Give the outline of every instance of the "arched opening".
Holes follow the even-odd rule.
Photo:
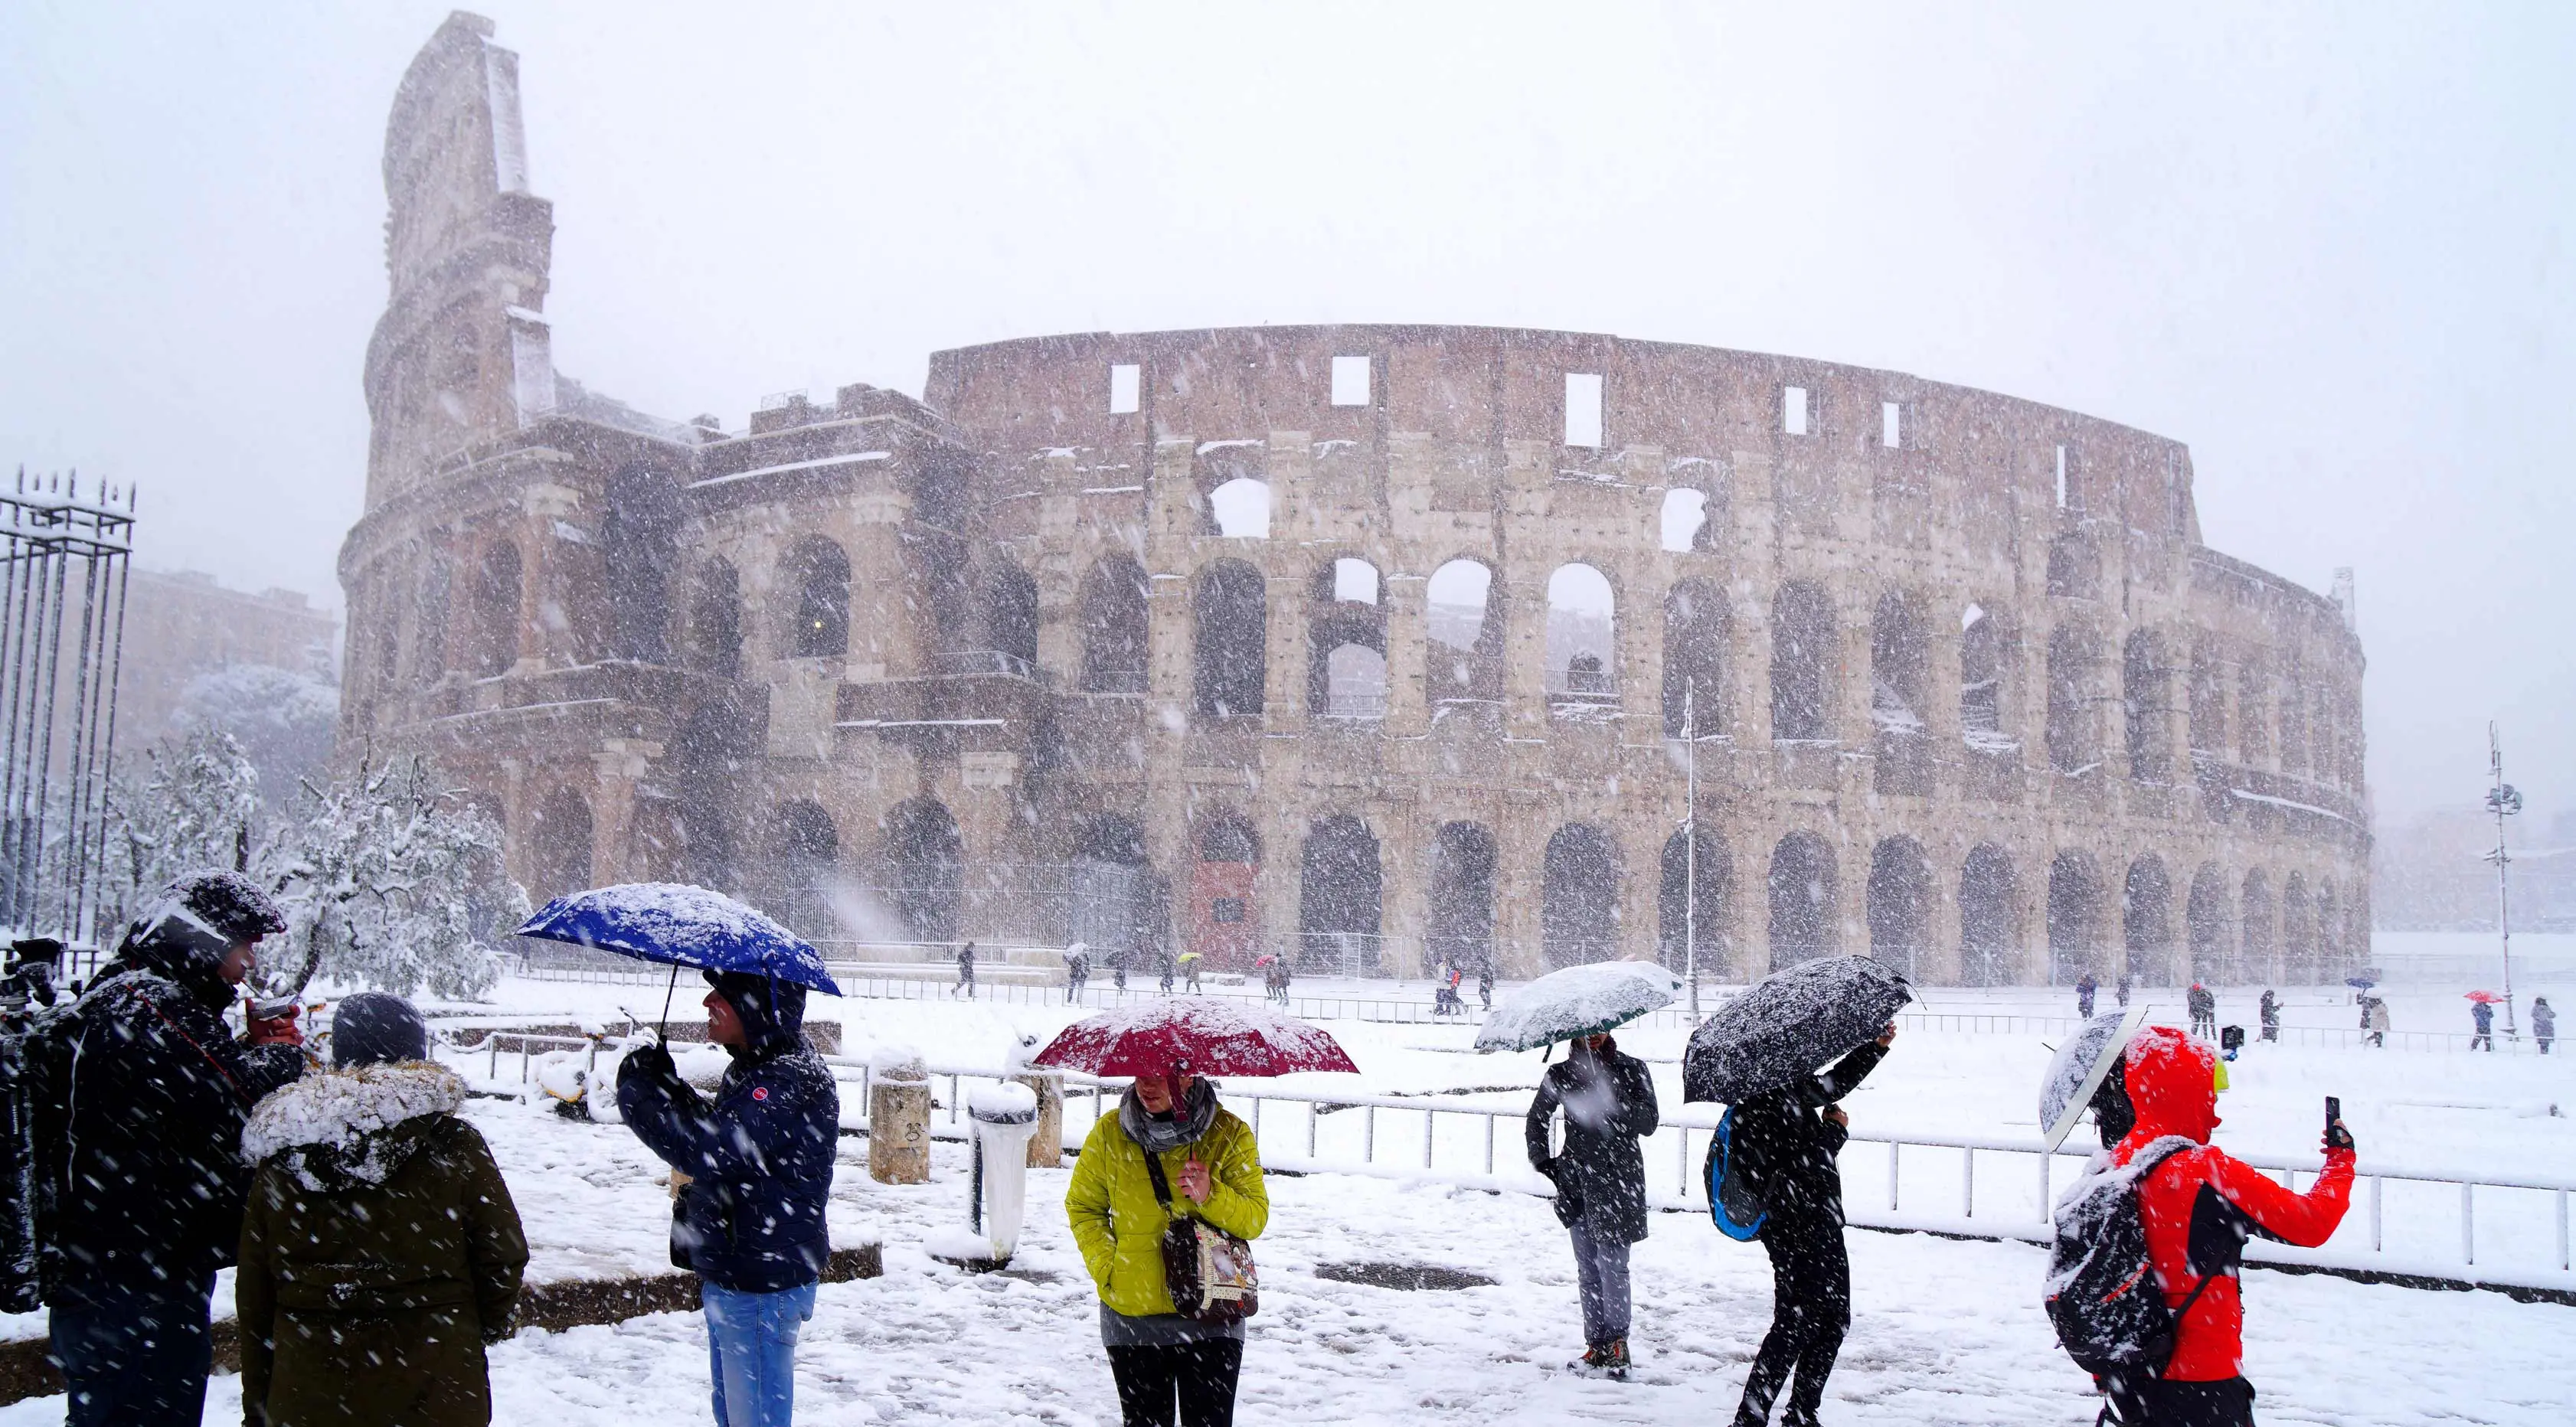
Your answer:
[[[1310,587],[1308,698],[1308,709],[1328,718],[1372,720],[1384,718],[1387,703],[1386,620],[1377,568],[1365,561],[1346,557],[1333,560],[1316,575]]]
[[[608,586],[610,633],[613,657],[655,664],[669,663],[671,618],[670,575],[679,565],[676,535],[684,517],[678,487],[668,474],[632,465],[611,475],[599,538]]]
[[[1426,584],[1427,625],[1425,651],[1425,686],[1436,719],[1456,705],[1497,703],[1501,696],[1503,622],[1492,608],[1492,571],[1474,560],[1458,559],[1441,564]]]
[[[1606,833],[1586,824],[1570,824],[1557,829],[1545,848],[1543,871],[1542,931],[1544,955],[1552,968],[1613,959],[1618,955],[1622,874],[1617,848]]]
[[[2003,718],[2004,698],[2005,643],[1998,618],[1973,602],[1962,613],[1961,681],[1959,710],[1963,741],[1972,749],[1992,753],[2010,753],[2018,744],[2006,731]]]
[[[2052,985],[2070,984],[2089,972],[2100,972],[2105,887],[2090,858],[2078,852],[2061,852],[2051,863],[2047,922]]]
[[[2280,903],[2283,966],[2282,981],[2291,984],[2311,984],[2316,979],[2312,911],[2306,880],[2302,873],[2292,872],[2284,880]]]
[[[958,939],[963,883],[963,848],[958,826],[947,808],[933,799],[912,799],[890,810],[885,819],[886,862],[894,884],[889,900],[906,936],[917,942],[946,942]]]
[[[2195,981],[2218,982],[2230,973],[2231,925],[2227,874],[2215,864],[2206,864],[2195,874],[2187,897],[2186,918],[2190,952],[2190,976]]]
[[[1239,476],[1215,487],[1208,496],[1210,514],[1220,536],[1228,538],[1266,539],[1270,534],[1271,494],[1269,485],[1263,480]]]
[[[1820,586],[1801,581],[1782,585],[1775,596],[1772,609],[1771,702],[1772,738],[1785,741],[1823,740],[1832,738],[1835,668],[1838,657],[1832,601]]]
[[[416,594],[415,614],[416,642],[414,679],[423,684],[436,682],[447,669],[447,637],[453,570],[446,556],[434,555],[425,570]]]
[[[1194,810],[1191,825],[1196,856],[1192,871],[1188,946],[1219,969],[1245,969],[1259,953],[1259,923],[1253,907],[1259,860],[1259,835],[1250,820],[1231,808],[1211,807]]]
[[[733,810],[746,773],[756,756],[751,723],[732,700],[712,697],[689,712],[672,747],[673,779],[680,805],[684,880],[729,893],[743,886],[747,871],[739,862]]]
[[[1193,598],[1195,635],[1194,708],[1201,717],[1258,719],[1263,715],[1266,692],[1266,585],[1261,574],[1241,561],[1220,560],[1201,571]]]
[[[1607,576],[1589,564],[1571,563],[1552,571],[1548,584],[1547,657],[1547,692],[1553,700],[1574,703],[1615,702],[1617,691],[1615,675],[1615,595]]]
[[[1931,949],[1930,936],[1935,888],[1923,847],[1909,836],[1883,838],[1873,849],[1866,894],[1872,958],[1912,978],[1917,975]]]
[[[1664,599],[1662,710],[1663,735],[1669,739],[1712,737],[1728,732],[1723,679],[1725,653],[1728,640],[1728,614],[1722,590],[1710,581],[1688,580],[1673,586]]]
[[[1708,497],[1701,490],[1677,487],[1667,491],[1661,506],[1659,528],[1661,550],[1673,553],[1686,553],[1706,548]]]
[[[2239,760],[2249,766],[2262,767],[2272,754],[2272,696],[2269,666],[2262,658],[2248,658],[2240,669],[2236,714]]]
[[[1146,689],[1148,638],[1147,579],[1137,562],[1126,555],[1114,555],[1097,561],[1084,581],[1080,616],[1083,647],[1082,689],[1095,693],[1140,694]]]
[[[1961,979],[1967,986],[2005,986],[2014,981],[2020,937],[2017,889],[2011,857],[2001,846],[1981,843],[1971,850],[1963,865],[1959,895],[1961,951]]]
[[[975,598],[980,606],[980,631],[984,649],[995,655],[1000,672],[1029,678],[1036,673],[1039,643],[1039,591],[1034,577],[1009,560],[997,560],[986,571]]]
[[[1380,947],[1382,876],[1379,842],[1359,818],[1335,814],[1312,824],[1303,847],[1300,894],[1300,965],[1345,975],[1371,975],[1381,970]]]
[[[2320,878],[2316,885],[2313,900],[2316,968],[2312,980],[2321,984],[2333,982],[2344,965],[2341,925],[2339,921],[2335,884],[2330,879]]]
[[[378,621],[374,666],[375,697],[390,696],[394,691],[400,663],[400,633],[405,599],[399,574],[388,581],[377,596],[381,617]]]
[[[522,590],[522,561],[517,545],[502,541],[486,549],[477,566],[472,595],[474,615],[474,649],[470,667],[478,676],[487,677],[506,673],[519,657]]]
[[[2048,646],[2046,740],[2052,770],[2065,775],[2080,775],[2091,772],[2100,760],[2094,692],[2095,641],[2090,633],[2077,626],[2061,626],[2052,632]]]
[[[1833,953],[1836,943],[1836,868],[1832,850],[1817,834],[1801,831],[1784,836],[1774,847],[1767,876],[1769,957],[1774,970]]]
[[[2267,982],[2275,979],[2274,950],[2276,943],[2276,909],[2268,878],[2260,868],[2248,872],[2243,885],[2241,934],[2242,962],[2236,979],[2242,982]]]
[[[2162,985],[2169,983],[2172,936],[2170,924],[2171,890],[2168,875],[2160,859],[2150,854],[2134,861],[2126,874],[2122,897],[2122,921],[2126,974],[2135,984]]]
[[[1658,960],[1677,970],[1695,965],[1704,975],[1723,975],[1728,968],[1728,915],[1732,884],[1731,858],[1722,840],[1703,826],[1692,839],[1679,829],[1668,837],[1661,851],[1658,902]]]
[[[1165,941],[1161,923],[1162,895],[1147,861],[1143,835],[1134,822],[1124,816],[1103,813],[1090,816],[1079,827],[1072,851],[1067,941],[1083,941],[1106,965],[1136,969],[1156,962]]]
[[[765,851],[771,886],[759,900],[764,909],[808,939],[829,934],[837,926],[832,901],[841,840],[829,812],[810,799],[795,799],[779,804],[770,816]]]
[[[1926,739],[1927,725],[1924,715],[1929,663],[1928,638],[1917,602],[1900,592],[1890,591],[1882,595],[1874,608],[1871,629],[1871,707],[1875,788],[1884,793],[1923,794],[1931,791],[1933,768]]]
[[[2134,630],[2126,641],[2123,657],[2123,712],[2126,749],[2131,779],[2146,782],[2164,782],[2170,777],[2167,728],[2170,699],[2170,677],[2157,636],[2151,630]]]
[[[787,553],[780,570],[780,583],[792,602],[785,642],[791,657],[843,656],[848,650],[851,569],[845,550],[833,541],[817,536],[798,541]]]
[[[2205,639],[2194,647],[2189,673],[2189,739],[2192,753],[2223,760],[2228,746],[2225,701],[2221,662]]]
[[[1434,845],[1430,895],[1428,955],[1433,967],[1445,962],[1463,969],[1491,965],[1493,905],[1498,852],[1493,835],[1479,823],[1461,821],[1441,824]]]
[[[718,678],[731,679],[739,677],[742,651],[739,573],[728,560],[710,559],[698,568],[693,583],[689,632],[690,667]]]
[[[593,874],[593,819],[587,800],[570,786],[556,788],[538,806],[532,821],[530,857],[531,894],[540,904],[553,898],[590,888]]]

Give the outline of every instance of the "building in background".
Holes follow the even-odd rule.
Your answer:
[[[130,573],[118,705],[117,745],[120,751],[142,752],[177,730],[193,684],[207,674],[249,666],[277,669],[326,685],[333,683],[338,624],[332,612],[314,607],[303,593],[275,588],[254,593],[226,588],[211,574],[193,571],[154,571],[137,568]]]

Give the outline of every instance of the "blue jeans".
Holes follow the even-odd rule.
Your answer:
[[[702,1305],[709,1332],[713,1407],[717,1427],[790,1427],[793,1409],[793,1359],[802,1325],[813,1315],[817,1291],[816,1284],[770,1293],[737,1292],[709,1282],[702,1284]]]
[[[91,1302],[55,1305],[50,1316],[51,1356],[64,1373],[69,1389],[66,1427],[200,1427],[212,1358],[208,1311],[214,1278],[210,1274],[194,1281],[163,1286],[157,1290],[103,1289],[89,1295]]]

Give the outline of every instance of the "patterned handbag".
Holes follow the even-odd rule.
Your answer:
[[[1178,1313],[1199,1322],[1219,1324],[1238,1322],[1258,1312],[1257,1273],[1249,1242],[1193,1216],[1172,1216],[1161,1245],[1168,1291]],[[1144,1156],[1156,1199],[1168,1216],[1173,1212],[1172,1196],[1158,1156],[1147,1151]]]

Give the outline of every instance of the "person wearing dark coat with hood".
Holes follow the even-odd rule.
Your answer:
[[[622,1117],[649,1149],[687,1178],[674,1205],[672,1261],[699,1274],[710,1343],[713,1408],[718,1427],[785,1427],[792,1419],[794,1352],[803,1322],[810,1318],[829,1244],[825,1215],[838,1144],[839,1102],[830,1071],[801,1035],[806,988],[761,976],[708,971],[709,1037],[725,1047],[733,1060],[712,1102],[682,1080],[667,1049],[655,1044],[629,1052],[618,1070],[617,1101]]]
[[[1791,1384],[1783,1421],[1793,1427],[1813,1427],[1823,1391],[1850,1323],[1850,1282],[1837,1154],[1848,1139],[1848,1117],[1835,1103],[1849,1095],[1882,1059],[1897,1030],[1891,1023],[1874,1042],[1851,1052],[1825,1071],[1734,1105],[1733,1153],[1744,1181],[1763,1202],[1767,1214],[1757,1235],[1772,1262],[1775,1284],[1773,1321],[1749,1372],[1735,1421],[1738,1427],[1764,1427],[1782,1385]]]
[[[2555,1039],[2555,1014],[2545,997],[2536,997],[2533,1002],[2530,1017],[2534,1037],[2540,1054],[2547,1056]]]
[[[1657,1130],[1660,1110],[1646,1065],[1618,1051],[1611,1035],[1574,1039],[1567,1059],[1549,1068],[1527,1113],[1526,1140],[1531,1165],[1556,1185],[1555,1213],[1571,1234],[1585,1325],[1586,1350],[1580,1364],[1624,1378],[1631,1362],[1627,1340],[1631,1318],[1629,1250],[1649,1234],[1640,1138]],[[1562,1107],[1565,1121],[1563,1149],[1550,1154],[1550,1121]]]
[[[507,1184],[481,1134],[455,1114],[466,1098],[466,1084],[453,1071],[429,1061],[426,1023],[408,1000],[380,992],[360,992],[339,1002],[329,1036],[333,1070],[304,1077],[264,1098],[244,1131],[244,1158],[259,1165],[245,1218],[236,1287],[246,1427],[486,1427],[492,1415],[486,1346],[505,1337],[529,1255]]]
[[[263,890],[239,873],[210,871],[184,877],[157,893],[128,927],[114,960],[70,1011],[68,1080],[41,1142],[63,1146],[61,1161],[48,1167],[56,1195],[46,1253],[52,1355],[69,1385],[69,1427],[142,1427],[201,1422],[212,1351],[209,1308],[216,1270],[234,1261],[252,1169],[242,1159],[242,1127],[259,1099],[300,1075],[306,1062],[292,1020],[251,1020],[246,1041],[236,1041],[221,1019],[256,961],[257,942],[286,928],[282,912]]]

